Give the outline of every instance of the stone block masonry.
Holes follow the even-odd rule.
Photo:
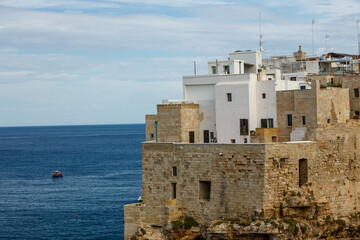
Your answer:
[[[199,104],[161,104],[157,106],[157,115],[146,115],[146,141],[152,141],[165,142],[187,142],[200,143],[200,129]]]

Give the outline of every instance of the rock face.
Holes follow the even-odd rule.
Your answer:
[[[154,228],[148,232],[141,229],[129,239],[133,240],[211,240],[230,240],[234,239],[245,240],[285,240],[332,239],[340,239],[345,240],[360,239],[360,213],[350,216],[351,217],[334,219],[329,216],[325,218],[306,219],[302,218],[287,218],[283,217],[279,218],[274,217],[266,219],[258,219],[253,221],[249,220],[241,220],[240,218],[230,219],[226,219],[214,221],[208,226],[194,227],[190,229],[176,229]],[[313,210],[315,213],[317,207],[315,205]]]

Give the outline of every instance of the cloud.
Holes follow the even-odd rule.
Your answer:
[[[357,42],[355,18],[360,12],[359,2],[355,0],[345,0],[340,3],[333,0],[302,0],[291,2],[283,0],[276,1],[266,1],[194,0],[175,1],[157,0],[106,0],[100,1],[82,0],[32,0],[0,0],[0,111],[4,117],[0,119],[0,125],[33,125],[143,122],[145,113],[155,112],[155,106],[163,99],[178,99],[182,97],[182,75],[193,75],[193,61],[197,60],[197,74],[207,74],[207,61],[226,58],[228,53],[236,50],[259,49],[258,13],[262,14],[262,31],[264,39],[265,56],[291,54],[300,44],[309,55],[312,51],[311,36],[311,19],[318,21],[314,24],[315,52],[323,53],[325,45],[324,36],[329,34],[328,47],[334,51],[350,53],[357,52]]]
[[[66,9],[96,9],[103,8],[107,9],[116,8],[120,8],[125,5],[141,5],[156,6],[179,7],[185,7],[201,5],[221,5],[228,4],[228,1],[216,0],[65,0],[54,0],[50,1],[46,0],[19,0],[15,1],[11,0],[0,0],[0,6],[16,8],[27,9],[47,9],[51,8]]]

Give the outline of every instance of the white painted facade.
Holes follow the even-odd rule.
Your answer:
[[[261,53],[253,51],[230,53],[228,60],[219,60],[208,62],[208,75],[184,76],[183,79],[184,101],[199,104],[200,118],[200,141],[204,142],[204,131],[206,130],[216,139],[218,143],[229,143],[233,142],[238,143],[250,142],[250,131],[262,127],[262,122],[268,127],[277,127],[276,110],[276,90],[300,89],[300,84],[304,82],[301,73],[294,73],[297,77],[297,81],[283,80],[284,78],[279,69],[264,69],[262,65]],[[241,124],[243,124],[243,131],[241,131]],[[247,128],[244,127],[246,122]]]

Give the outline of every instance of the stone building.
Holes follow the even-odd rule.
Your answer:
[[[360,121],[352,116],[351,112],[358,108],[356,90],[359,78],[342,78],[342,86],[323,86],[322,79],[311,81],[311,89],[276,91],[277,128],[258,128],[250,137],[252,143],[203,143],[201,139],[201,121],[205,117],[201,110],[201,104],[187,101],[166,103],[157,106],[157,115],[146,115],[146,140],[142,146],[142,202],[124,206],[125,230],[125,239],[207,239],[211,240],[232,239],[360,239]],[[193,223],[186,231],[187,219],[192,219]]]
[[[165,104],[157,105],[157,115],[146,115],[146,141],[165,142],[178,142],[199,143],[199,126],[200,122],[199,109],[199,104],[181,103],[176,104]]]

